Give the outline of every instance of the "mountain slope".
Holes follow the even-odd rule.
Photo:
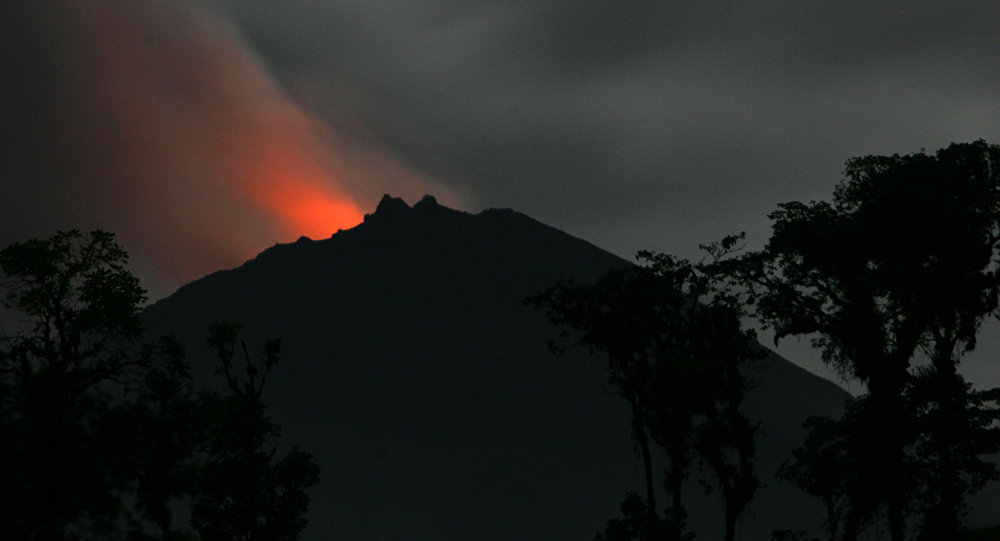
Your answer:
[[[216,273],[190,284],[147,309],[144,316],[151,332],[177,334],[205,378],[211,362],[204,349],[206,325],[221,318],[244,323],[248,339],[282,338],[285,354],[265,394],[276,420],[284,425],[284,439],[314,453],[324,472],[321,483],[315,490],[307,539],[425,539],[429,540],[590,539],[616,511],[624,492],[641,489],[641,469],[629,438],[628,415],[623,401],[606,391],[602,360],[577,350],[555,360],[545,344],[557,332],[539,312],[522,305],[523,298],[563,278],[594,279],[607,269],[629,263],[594,246],[510,210],[490,210],[474,215],[442,207],[429,197],[411,207],[387,196],[363,224],[322,241],[305,240],[272,247],[237,269]],[[753,375],[756,387],[747,400],[748,414],[763,421],[760,468],[767,480],[802,437],[801,421],[811,414],[836,414],[847,396],[841,389],[773,355]],[[742,530],[742,539],[765,539],[774,528],[817,528],[819,507],[789,486],[769,479]],[[716,537],[721,529],[719,507],[693,483],[687,492],[692,522],[702,540]]]

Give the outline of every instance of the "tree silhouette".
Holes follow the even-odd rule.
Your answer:
[[[319,468],[311,461],[311,455],[294,447],[279,460],[275,460],[281,428],[268,417],[262,397],[267,378],[280,357],[280,341],[272,340],[265,343],[263,359],[258,364],[250,356],[245,341],[237,342],[240,326],[230,322],[218,322],[210,326],[209,346],[217,353],[221,364],[216,373],[225,378],[227,393],[222,396],[214,396],[208,436],[208,461],[202,473],[202,483],[192,511],[192,525],[205,541],[296,541],[306,524],[304,516],[310,500],[305,490],[319,481]],[[234,365],[237,343],[241,349],[245,376],[237,375]]]
[[[861,483],[847,481],[846,476],[857,472],[850,465],[851,456],[849,454],[846,429],[851,426],[850,415],[851,407],[857,408],[856,402],[850,406],[844,420],[840,421],[824,417],[809,417],[804,424],[808,434],[803,444],[794,451],[792,458],[783,463],[776,474],[777,478],[790,482],[803,491],[821,500],[824,506],[826,516],[824,521],[829,541],[839,541],[843,529],[845,516],[850,504],[848,489]],[[872,517],[868,515],[862,518],[865,525]]]
[[[278,342],[268,342],[262,372],[246,357],[246,379],[233,374],[231,349],[237,326],[214,326],[212,347],[219,351],[229,395],[196,389],[182,348],[169,336],[142,346],[139,308],[146,295],[126,267],[127,255],[109,233],[68,231],[43,239],[16,243],[0,251],[4,306],[21,314],[14,333],[4,334],[0,343],[0,493],[0,535],[5,539],[48,540],[165,540],[198,539],[190,529],[174,524],[174,510],[193,500],[193,525],[203,540],[295,540],[303,528],[309,500],[304,490],[318,481],[318,470],[308,454],[294,448],[278,461],[273,460],[280,428],[265,415],[262,397],[265,379],[278,360]]]
[[[141,517],[152,525],[155,533],[149,532],[138,523],[129,534],[129,540],[147,539],[179,540],[192,538],[190,530],[174,522],[174,512],[180,503],[197,492],[198,476],[204,460],[208,426],[205,420],[209,412],[207,407],[209,394],[196,388],[182,346],[172,337],[162,337],[157,342],[143,346],[142,358],[159,360],[149,363],[128,405],[129,419],[121,419],[121,424],[130,423],[137,428],[134,448],[129,452],[134,461],[135,491],[135,505]]]
[[[865,384],[867,392],[852,418],[848,447],[856,473],[849,475],[851,504],[845,520],[844,539],[855,540],[866,517],[877,508],[885,509],[893,541],[905,540],[906,520],[922,484],[937,482],[943,496],[924,508],[925,517],[940,517],[923,523],[930,536],[957,536],[956,503],[977,486],[977,481],[960,486],[945,480],[971,475],[982,466],[972,459],[996,448],[989,438],[970,437],[974,432],[986,429],[995,417],[985,402],[990,395],[972,395],[954,370],[963,352],[972,350],[980,323],[997,309],[997,256],[1000,221],[1000,148],[980,142],[952,145],[933,154],[871,156],[848,160],[844,179],[835,189],[833,202],[784,203],[771,215],[774,231],[764,250],[738,258],[730,268],[750,289],[749,299],[761,320],[776,331],[776,341],[786,336],[813,334],[826,362]],[[937,481],[917,478],[911,468],[911,446],[919,440],[929,443],[915,449],[937,465]],[[922,352],[931,358],[930,368],[919,372],[914,359]],[[958,422],[930,422],[929,413]],[[920,392],[922,381],[937,389],[935,393]],[[979,442],[971,446],[952,446],[945,441]],[[968,409],[976,401],[983,407]]]
[[[546,309],[546,314],[553,324],[563,327],[561,337],[571,341],[551,342],[554,351],[560,352],[574,345],[581,345],[607,354],[609,381],[630,406],[632,435],[639,449],[643,463],[646,483],[646,502],[651,513],[656,513],[655,486],[649,437],[648,418],[651,407],[652,393],[650,389],[657,339],[667,331],[664,308],[680,304],[684,300],[679,291],[671,288],[646,268],[633,267],[611,270],[593,284],[582,284],[568,279],[527,300],[537,307]],[[572,338],[568,329],[579,331],[579,336]]]
[[[594,541],[691,541],[695,540],[695,535],[684,530],[683,522],[679,523],[673,522],[672,513],[661,517],[657,512],[650,512],[648,504],[642,497],[635,493],[629,493],[620,505],[622,517],[609,520],[604,530],[595,536]]]
[[[741,319],[746,313],[740,298],[717,286],[716,263],[728,255],[740,239],[731,236],[719,243],[701,247],[707,252],[709,262],[693,266],[670,255],[640,252],[639,258],[649,263],[656,275],[665,278],[685,293],[688,301],[678,309],[679,318],[666,338],[669,344],[661,358],[660,367],[695,366],[696,370],[678,374],[672,386],[667,383],[654,386],[654,395],[660,397],[655,403],[681,403],[702,420],[692,433],[692,448],[704,470],[711,472],[711,479],[701,479],[707,491],[718,488],[722,495],[724,514],[724,540],[733,541],[736,523],[760,486],[754,462],[759,424],[751,421],[742,413],[742,403],[749,385],[743,372],[751,362],[763,357],[766,352],[757,344],[755,332],[742,328]],[[669,449],[673,436],[670,425],[655,432],[662,435],[660,443]],[[667,482],[678,483],[668,469]],[[677,392],[680,385],[687,386],[687,392]]]
[[[739,368],[762,354],[752,335],[740,327],[741,308],[733,296],[712,289],[710,277],[702,271],[706,268],[663,254],[642,252],[639,257],[649,265],[610,270],[591,285],[566,280],[525,301],[545,310],[550,321],[562,328],[560,338],[552,343],[557,353],[577,344],[607,355],[610,382],[630,406],[632,431],[643,460],[647,498],[630,495],[622,504],[623,519],[613,519],[598,539],[645,538],[686,539],[682,486],[696,457],[712,475],[705,487],[720,487],[726,510],[726,539],[733,539],[736,521],[759,485],[753,466],[754,443],[758,428],[739,412],[747,383]],[[664,517],[660,518],[656,503],[650,440],[664,447],[667,457],[665,484],[672,499]],[[641,502],[647,507],[641,514],[636,506]]]
[[[12,538],[33,539],[61,539],[112,536],[118,533],[123,510],[119,495],[129,489],[128,430],[120,431],[116,421],[123,412],[111,384],[127,385],[142,361],[129,355],[129,349],[141,335],[137,308],[146,298],[136,279],[126,269],[127,256],[108,233],[67,231],[46,239],[15,243],[0,251],[0,269],[3,273],[4,306],[20,313],[22,333],[4,334],[0,359],[0,407],[4,445],[0,447],[3,486],[0,490],[0,529]]]
[[[919,540],[931,540],[947,538],[963,530],[966,510],[965,497],[979,490],[988,482],[1000,478],[996,464],[984,456],[1000,450],[1000,430],[996,425],[1000,400],[1000,390],[977,391],[957,373],[943,374],[933,367],[922,367],[915,375],[909,393],[909,402],[916,411],[917,424],[920,429],[914,448],[914,470],[918,483],[917,508],[921,515]]]

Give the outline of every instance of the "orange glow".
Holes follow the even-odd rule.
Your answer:
[[[65,47],[73,113],[65,115],[66,141],[75,149],[67,160],[88,182],[85,188],[99,210],[94,228],[121,231],[124,239],[146,250],[137,257],[175,286],[221,268],[232,268],[272,243],[293,241],[302,234],[320,240],[361,223],[364,215],[357,201],[374,202],[383,192],[413,198],[433,192],[445,202],[456,202],[445,187],[399,161],[375,143],[358,137],[338,138],[334,129],[293,102],[232,24],[201,2],[171,2],[159,0],[92,0],[60,3],[70,45]],[[347,116],[337,120],[353,126],[354,119]]]
[[[271,119],[253,134],[248,134],[239,143],[244,149],[228,148],[226,166],[237,181],[234,186],[250,204],[264,211],[268,220],[289,240],[303,235],[316,239],[327,238],[338,230],[352,227],[363,221],[363,213],[353,198],[343,189],[342,172],[338,166],[335,149],[328,145],[325,152],[315,150],[324,146],[316,122],[298,109],[281,109],[282,115]]]
[[[337,197],[333,192],[320,185],[294,179],[287,179],[264,184],[253,191],[252,196],[261,206],[280,217],[289,232],[295,235],[303,235],[316,239],[326,238],[338,230],[355,226],[363,220],[363,213],[354,202],[344,196]]]

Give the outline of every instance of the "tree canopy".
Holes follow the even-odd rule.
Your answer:
[[[248,379],[244,382],[231,373],[236,326],[221,324],[213,329],[211,346],[217,347],[230,394],[197,388],[183,350],[170,336],[144,343],[139,311],[146,294],[127,267],[128,256],[109,233],[70,231],[14,244],[0,251],[4,306],[19,315],[13,329],[0,336],[0,474],[0,531],[10,539],[46,540],[295,540],[304,528],[309,499],[305,491],[318,481],[318,471],[309,454],[294,448],[277,460],[280,427],[268,418],[261,397],[266,376],[278,361],[278,341],[266,344],[264,367],[259,377],[243,342]],[[175,524],[175,511],[190,502],[191,525]]]
[[[849,487],[851,506],[846,519],[844,539],[855,539],[864,523],[880,509],[885,509],[893,541],[902,541],[915,493],[939,491],[942,496],[923,510],[925,518],[939,516],[922,527],[940,538],[957,535],[959,499],[982,484],[982,463],[970,464],[997,447],[989,438],[972,436],[990,428],[992,395],[973,393],[955,369],[962,355],[975,347],[976,335],[984,319],[996,313],[998,300],[998,252],[1000,237],[1000,147],[980,142],[952,145],[932,155],[924,154],[861,157],[847,161],[844,180],[835,188],[832,202],[784,203],[771,215],[774,232],[763,251],[747,254],[730,262],[729,270],[748,290],[747,302],[755,306],[755,315],[775,332],[776,341],[788,335],[810,335],[826,361],[867,388],[851,424],[854,439],[847,442],[858,484]],[[939,472],[936,489],[923,488],[910,466],[919,458],[930,460],[933,453]],[[943,442],[956,439],[980,443],[960,450]],[[961,488],[943,480],[972,475]]]
[[[740,407],[748,384],[740,369],[763,354],[752,333],[743,329],[740,322],[743,311],[736,298],[712,287],[707,265],[696,265],[666,254],[643,252],[638,256],[646,265],[610,270],[593,284],[564,281],[526,300],[545,311],[550,321],[563,329],[552,345],[557,352],[577,344],[607,356],[609,381],[630,406],[632,433],[643,461],[646,483],[645,513],[639,512],[637,495],[628,496],[622,505],[623,519],[612,520],[598,539],[618,539],[627,534],[634,539],[687,539],[682,491],[693,461],[698,460],[709,474],[703,485],[720,489],[725,511],[726,540],[735,538],[735,523],[760,486],[753,460],[758,426],[743,415]],[[672,499],[661,519],[656,502],[651,441],[665,449],[668,462],[664,483]]]

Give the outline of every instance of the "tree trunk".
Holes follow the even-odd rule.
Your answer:
[[[681,490],[682,480],[679,479],[672,491],[672,512],[675,525],[679,525],[682,519],[683,510],[681,496]]]
[[[845,541],[857,541],[860,533],[861,527],[860,512],[853,508],[848,511],[845,524],[842,540]]]
[[[735,527],[737,514],[728,503],[726,506],[725,519],[725,524],[724,541],[734,541],[735,537]]]
[[[824,499],[827,515],[827,529],[829,537],[829,541],[838,541],[839,517],[838,517],[836,501],[834,500],[833,496],[829,496]]]
[[[665,485],[671,496],[671,514],[674,524],[679,526],[681,522],[683,513],[682,498],[682,492],[683,482],[687,465],[687,458],[685,454],[685,449],[676,447],[669,451],[670,466],[666,474]]]
[[[647,492],[647,502],[650,513],[656,513],[654,486],[651,453],[641,408],[636,397],[633,395],[629,400],[633,416],[632,422],[633,434],[639,446],[643,462]]]
[[[925,512],[922,539],[950,539],[958,537],[961,527],[959,516],[964,494],[959,484],[958,457],[954,456],[952,444],[963,436],[957,433],[965,426],[965,408],[968,403],[965,387],[957,374],[956,365],[951,356],[954,346],[948,340],[943,340],[934,360],[934,383],[936,391],[937,420],[931,424],[931,432],[927,434],[931,448],[936,450],[935,470],[929,489],[935,496],[933,503]]]
[[[905,453],[904,449],[908,441],[906,429],[907,413],[903,404],[903,377],[893,370],[888,377],[881,381],[871,381],[869,386],[877,430],[873,437],[882,440],[878,445],[885,456],[876,458],[880,471],[884,501],[886,508],[891,541],[906,541],[906,526],[904,509],[906,504],[904,470]]]
[[[645,433],[641,428],[638,437],[644,467],[647,490],[647,499],[650,512],[655,514],[656,510],[651,454],[648,441]]]
[[[905,516],[902,507],[901,497],[895,494],[890,500],[888,508],[888,513],[890,532],[890,541],[905,541]]]

